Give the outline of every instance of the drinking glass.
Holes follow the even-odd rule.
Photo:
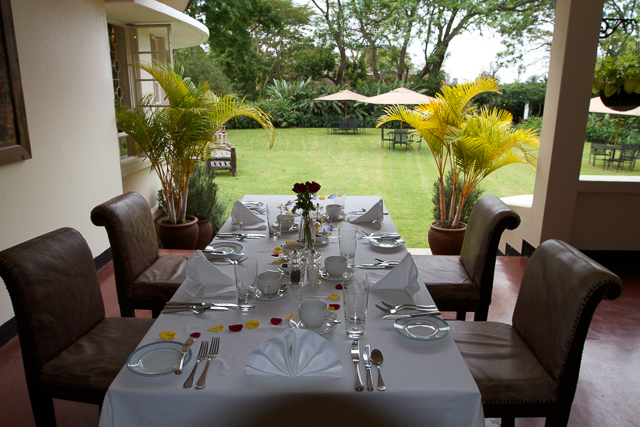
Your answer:
[[[347,336],[352,339],[359,339],[364,335],[367,313],[367,307],[370,287],[366,283],[365,279],[355,278],[343,283],[343,296],[345,320],[345,328]]]
[[[354,266],[355,257],[357,242],[357,236],[358,228],[352,225],[342,225],[338,227],[339,239],[339,247],[340,255],[347,258],[347,264],[350,268]]]
[[[281,230],[279,221],[276,215],[276,221],[272,221],[268,205],[266,206],[267,220],[269,235],[269,237],[275,239],[279,238],[281,235]]]
[[[234,265],[234,269],[236,284],[236,290],[239,306],[242,312],[247,312],[253,310],[256,305],[256,283],[258,268],[258,261],[253,258],[246,258],[248,259]]]
[[[342,206],[343,212],[345,209],[346,198],[347,192],[347,187],[345,186],[334,186],[333,189],[333,195],[334,197],[333,202],[334,204],[338,204]]]

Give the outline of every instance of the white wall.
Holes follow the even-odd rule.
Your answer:
[[[15,29],[33,159],[0,167],[0,250],[61,227],[68,226],[78,229],[88,242],[95,257],[110,247],[104,228],[94,226],[90,220],[90,210],[98,204],[123,192],[115,122],[108,40],[103,0],[12,0]],[[0,284],[0,325],[12,318],[13,312],[6,288]]]

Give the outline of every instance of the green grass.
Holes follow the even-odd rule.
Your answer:
[[[334,185],[344,184],[348,187],[347,195],[376,195],[382,197],[398,229],[406,240],[407,247],[428,247],[427,235],[429,223],[432,219],[432,187],[437,178],[437,173],[432,156],[424,143],[420,152],[416,144],[411,151],[380,149],[380,130],[368,129],[365,135],[350,135],[328,134],[321,128],[313,129],[277,129],[276,142],[272,149],[268,149],[265,132],[261,129],[249,130],[228,130],[228,138],[232,146],[236,147],[238,168],[237,177],[232,177],[230,173],[222,171],[216,174],[216,180],[220,188],[235,200],[249,194],[291,194],[293,199],[292,185],[297,182],[316,181],[322,185],[320,195],[330,195]],[[482,182],[487,194],[494,194],[500,197],[533,193],[535,172],[525,165],[512,165],[495,172]]]
[[[590,143],[586,143],[584,148],[582,160],[581,175],[603,175],[626,176],[640,176],[640,164],[637,164],[633,171],[629,171],[629,164],[625,162],[624,168],[619,171],[616,171],[616,164],[613,164],[609,170],[603,169],[603,161],[601,156],[596,161],[596,166],[593,166],[593,161],[589,164]],[[616,157],[618,157],[620,153],[616,153]]]

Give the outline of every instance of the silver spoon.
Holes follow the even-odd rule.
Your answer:
[[[163,310],[163,313],[172,313],[187,312],[191,312],[195,314],[201,314],[209,310],[210,307],[206,306],[201,308],[185,309],[167,309]]]
[[[285,292],[287,288],[288,285],[286,284],[282,284],[279,291],[273,295],[267,298],[269,300],[274,298],[282,294],[282,292]],[[270,269],[269,271],[271,271]]]
[[[380,350],[374,349],[371,356],[372,362],[377,367],[378,371],[378,380],[377,389],[380,391],[386,391],[386,386],[384,382],[381,374],[381,370],[380,366],[382,365],[383,361],[383,356]]]

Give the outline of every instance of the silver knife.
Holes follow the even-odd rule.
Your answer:
[[[178,375],[182,373],[183,369],[184,361],[190,346],[194,343],[194,339],[190,337],[184,344],[182,349],[181,356],[180,360],[175,370],[174,369],[174,373]]]
[[[393,268],[397,265],[379,264],[362,264],[357,266],[358,268],[363,269],[380,269]]]
[[[365,350],[362,355],[366,370],[366,374],[367,390],[372,392],[374,389],[372,378],[371,367],[372,366],[371,361],[371,356],[370,345],[366,345]]]
[[[390,320],[394,320],[408,318],[427,316],[436,316],[441,315],[440,311],[426,311],[422,313],[417,313],[402,315],[387,315],[383,316],[383,319]]]
[[[354,340],[351,347],[351,354],[355,367],[356,374],[355,375],[355,388],[358,392],[364,390],[364,385],[363,385],[359,370],[360,351],[359,350],[359,340]]]
[[[211,307],[219,307],[238,308],[238,305],[235,303],[219,303],[215,302],[211,303],[200,302],[178,301],[168,301],[165,306],[195,306],[202,307],[206,306]]]

